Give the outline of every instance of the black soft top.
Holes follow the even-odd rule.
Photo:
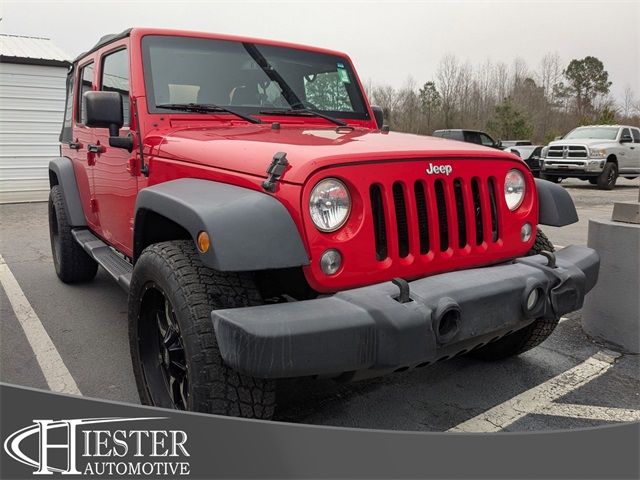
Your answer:
[[[120,39],[125,38],[129,36],[133,28],[129,28],[119,33],[104,35],[99,40],[91,49],[82,53],[76,57],[73,61],[74,64],[81,59],[87,55],[97,50],[103,46],[113,42]]]

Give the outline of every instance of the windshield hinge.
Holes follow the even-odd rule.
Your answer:
[[[288,161],[286,157],[286,152],[277,152],[274,156],[269,166],[266,171],[269,176],[268,179],[263,182],[262,185],[265,190],[270,192],[274,192],[277,182],[284,172],[288,164]]]

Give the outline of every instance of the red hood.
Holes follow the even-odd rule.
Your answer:
[[[162,135],[152,134],[148,137],[149,143],[156,145],[152,152],[162,157],[186,162],[202,164],[264,177],[274,154],[281,151],[286,152],[290,166],[282,177],[282,181],[302,184],[311,173],[323,167],[359,162],[384,160],[389,161],[416,158],[499,158],[518,159],[515,155],[481,146],[438,138],[393,132],[386,133],[360,128],[344,133],[337,133],[335,128],[315,125],[282,125],[279,130],[272,129],[270,123],[261,125],[207,126],[179,128]]]

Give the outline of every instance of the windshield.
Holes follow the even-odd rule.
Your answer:
[[[614,127],[583,127],[575,129],[566,135],[563,139],[598,139],[615,140],[619,129]]]
[[[369,119],[363,96],[350,65],[345,59],[337,56],[297,49],[238,42],[197,38],[165,36],[145,36],[142,41],[144,70],[149,109],[151,113],[167,112],[156,106],[170,104],[205,104],[226,107],[249,114],[256,114],[263,110],[302,108],[316,110],[333,116],[357,119]]]

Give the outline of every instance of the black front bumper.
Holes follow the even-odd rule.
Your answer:
[[[213,311],[212,317],[222,357],[227,364],[241,372],[260,378],[274,378],[316,375],[367,377],[424,365],[463,353],[527,326],[538,318],[558,318],[562,315],[581,308],[585,295],[596,284],[600,259],[595,251],[586,247],[570,246],[556,253],[556,268],[547,267],[548,259],[541,255],[520,258],[510,263],[441,274],[409,282],[411,300],[405,303],[398,302],[399,288],[390,282],[344,291],[328,297],[305,301]],[[527,297],[536,288],[540,298],[531,310],[526,308]]]

